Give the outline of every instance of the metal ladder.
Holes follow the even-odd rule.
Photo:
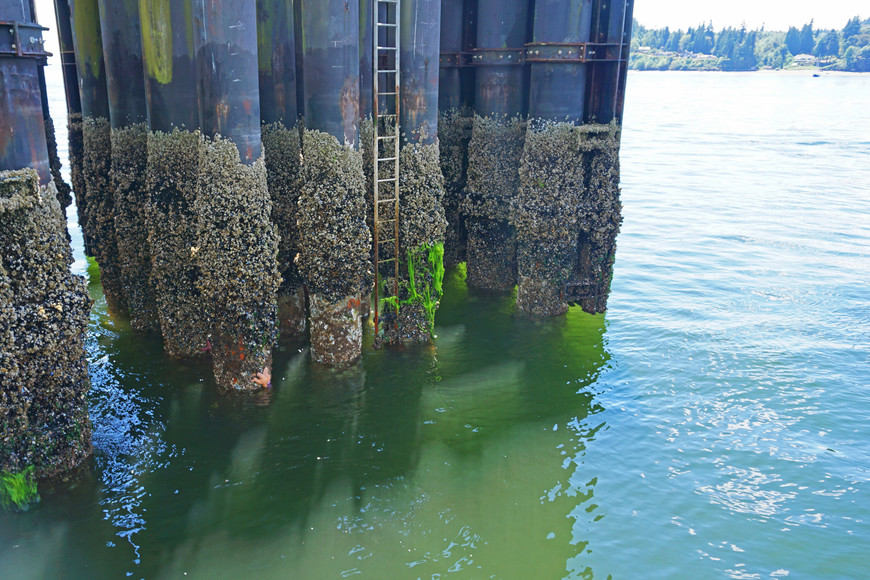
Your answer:
[[[377,0],[372,3],[374,29],[373,40],[373,108],[374,140],[373,144],[374,260],[375,276],[374,299],[374,322],[376,336],[379,328],[379,296],[382,265],[392,262],[394,269],[394,296],[399,297],[399,158],[400,58],[399,49],[400,27],[400,0]],[[381,245],[393,247],[392,257],[381,259],[380,253]],[[398,302],[396,308],[396,326],[398,329]]]

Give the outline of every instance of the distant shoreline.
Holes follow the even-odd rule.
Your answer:
[[[818,69],[805,68],[796,70],[776,69],[764,69],[744,71],[704,70],[661,70],[649,69],[645,70],[633,69],[628,70],[633,73],[714,73],[737,74],[765,74],[783,76],[805,76],[810,75],[847,77],[852,76],[867,76],[868,72],[838,71],[829,71]]]

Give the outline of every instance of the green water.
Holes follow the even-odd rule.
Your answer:
[[[863,578],[870,567],[870,340],[870,108],[870,76],[821,77],[755,74],[631,73],[622,152],[624,218],[609,312],[593,317],[574,309],[565,317],[538,323],[514,317],[513,298],[471,295],[457,271],[448,273],[433,346],[374,352],[367,344],[361,365],[340,374],[313,366],[305,342],[279,344],[272,391],[243,402],[216,397],[206,362],[169,362],[158,343],[132,334],[124,320],[108,318],[98,284],[90,285],[96,302],[88,341],[95,454],[75,480],[41,488],[42,503],[28,514],[0,515],[0,578],[240,578],[608,578]],[[77,236],[77,272],[86,272]]]

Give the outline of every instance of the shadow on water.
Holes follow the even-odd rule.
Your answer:
[[[95,302],[87,345],[92,383],[90,399],[95,451],[92,461],[69,482],[44,489],[40,509],[0,528],[15,537],[16,555],[0,558],[0,567],[34,578],[61,564],[68,578],[123,572],[141,578],[189,572],[207,576],[259,572],[272,577],[294,570],[306,577],[332,577],[361,573],[373,577],[440,574],[465,569],[497,576],[536,574],[592,577],[583,564],[584,532],[596,517],[591,501],[595,478],[582,475],[583,449],[602,427],[593,417],[601,411],[590,388],[608,367],[603,317],[574,312],[558,320],[536,322],[513,317],[513,297],[470,296],[460,272],[449,273],[434,345],[372,351],[370,327],[363,360],[339,372],[311,363],[306,342],[283,340],[274,353],[274,389],[242,400],[217,397],[207,360],[175,361],[163,355],[160,339],[134,335],[123,315],[108,315],[95,271],[90,288]],[[43,571],[21,558],[36,551],[49,554]]]

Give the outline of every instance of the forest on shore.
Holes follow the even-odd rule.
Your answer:
[[[738,28],[728,27],[716,32],[711,22],[686,30],[678,30],[646,28],[635,20],[633,24],[633,35],[629,68],[633,70],[751,71],[762,69],[773,70],[811,68],[841,71],[870,72],[870,19],[862,20],[856,15],[841,29],[815,29],[812,21],[800,27],[790,27],[787,31],[747,30],[745,26]]]

